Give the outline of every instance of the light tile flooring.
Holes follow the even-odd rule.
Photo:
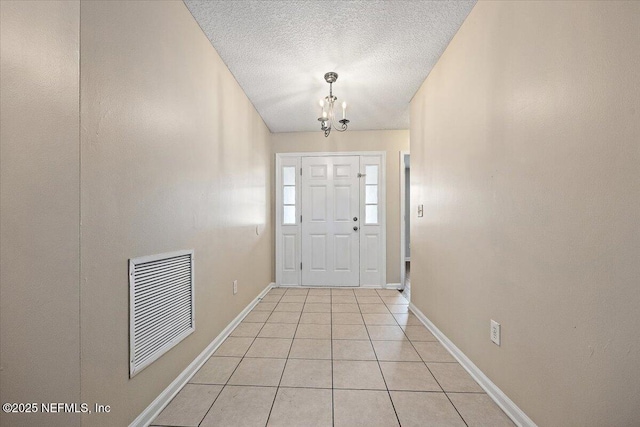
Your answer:
[[[399,292],[392,290],[357,289],[295,289],[273,288],[262,300],[154,421],[152,425],[165,426],[420,426],[514,426],[508,418],[408,309],[408,302]]]

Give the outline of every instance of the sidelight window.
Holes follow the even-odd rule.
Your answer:
[[[379,188],[379,176],[378,165],[367,165],[365,168],[365,224],[379,224],[378,214]]]
[[[282,179],[283,185],[283,225],[291,225],[296,224],[296,173],[295,175],[296,169],[294,166],[284,166],[283,169]]]

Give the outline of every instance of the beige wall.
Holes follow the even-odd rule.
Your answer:
[[[76,402],[80,400],[79,343],[79,244],[78,93],[79,2],[17,2],[1,1],[0,9],[0,247],[0,402]],[[20,415],[0,413],[0,426],[50,425],[43,414]],[[54,419],[60,425],[71,426],[80,424],[78,419],[66,414],[57,414]]]
[[[424,203],[424,218],[411,217],[412,301],[486,374],[540,426],[631,426],[640,424],[640,291],[640,104],[640,2],[478,2],[411,103],[411,136],[412,206]],[[489,341],[489,319],[502,323],[502,347],[497,347]]]
[[[115,409],[110,417],[84,417],[92,425],[122,425],[132,420],[186,367],[257,294],[273,280],[270,196],[270,132],[182,2],[85,2],[81,5],[81,82],[82,228],[81,251],[82,273],[82,400],[110,403]],[[127,258],[182,249],[195,248],[196,308],[196,332],[131,380],[128,376],[128,314]],[[232,296],[232,280],[239,280],[239,294]]]
[[[400,151],[409,151],[409,132],[405,130],[393,130],[332,132],[330,136],[325,138],[323,133],[318,130],[317,132],[305,132],[275,133],[271,135],[274,153],[301,152],[333,152],[356,151],[386,151],[386,171],[387,225],[386,229],[387,261],[386,265],[387,283],[400,283],[400,200],[399,155]]]
[[[112,406],[110,415],[82,415],[82,425],[126,426],[150,404],[258,293],[273,280],[273,243],[271,209],[271,143],[268,129],[181,1],[165,2],[81,2],[17,2],[2,2],[2,401],[96,402]],[[195,249],[196,332],[132,379],[128,379],[128,258],[188,248]],[[12,419],[3,415],[1,419],[26,425],[78,425],[81,418],[61,415]],[[232,296],[232,280],[239,279],[239,294]]]

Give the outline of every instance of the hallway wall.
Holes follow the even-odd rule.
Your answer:
[[[0,273],[0,402],[78,402],[80,397],[79,345],[79,163],[78,124],[79,104],[79,1],[13,2],[1,1],[0,9]],[[8,414],[1,411],[0,426],[17,426],[49,425],[47,417],[64,426],[79,426],[79,418],[71,414],[57,414],[48,417],[39,412],[34,414]]]
[[[503,391],[540,426],[631,426],[640,423],[640,319],[638,281],[640,274],[640,52],[640,2],[491,2],[479,1],[411,103],[411,174],[412,301]],[[502,345],[498,347],[489,341],[489,319],[502,323]],[[416,217],[417,204],[424,204],[424,218]]]
[[[81,82],[82,230],[81,251],[82,273],[82,400],[110,402],[115,408],[111,417],[83,416],[88,425],[123,425],[131,421],[210,343],[251,300],[272,281],[271,157],[270,134],[265,124],[182,2],[85,2],[81,6]],[[128,379],[128,311],[127,262],[129,258],[187,248],[195,248],[196,308],[196,332],[132,379]],[[238,279],[239,294],[232,295],[232,280]]]
[[[387,283],[400,283],[400,204],[399,151],[409,151],[409,132],[405,130],[375,130],[373,131],[348,131],[343,133],[333,132],[326,138],[322,132],[305,132],[273,133],[271,137],[273,146],[273,153],[302,152],[334,152],[357,151],[386,151],[386,206],[387,224],[386,228],[387,238],[386,246],[387,250],[387,260],[386,265]]]
[[[2,209],[1,213],[2,307],[1,394],[3,402],[84,402],[111,405],[110,414],[2,416],[2,425],[47,425],[126,426],[137,417],[274,278],[273,263],[271,143],[269,131],[182,1],[149,2],[145,1],[19,2],[2,1]],[[128,258],[194,248],[196,331],[133,378],[129,380]],[[239,293],[232,295],[232,280],[238,279]]]

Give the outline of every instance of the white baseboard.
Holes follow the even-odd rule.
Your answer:
[[[514,423],[520,427],[537,427],[535,423],[510,399],[449,339],[411,302],[409,308],[462,366],[496,403],[511,419]]]
[[[274,287],[287,288],[300,288],[302,287],[311,289],[312,288],[322,289],[325,288],[333,288],[340,289],[338,288],[351,289],[356,289],[360,288],[365,289],[399,289],[400,285],[399,283],[392,283],[384,286],[378,285],[372,285],[368,284],[357,286],[320,286],[308,285],[304,286],[296,284],[288,284],[274,285]]]
[[[181,389],[202,366],[243,319],[267,293],[275,284],[271,283],[210,343],[181,374],[142,412],[130,425],[130,427],[146,427],[151,423]]]

